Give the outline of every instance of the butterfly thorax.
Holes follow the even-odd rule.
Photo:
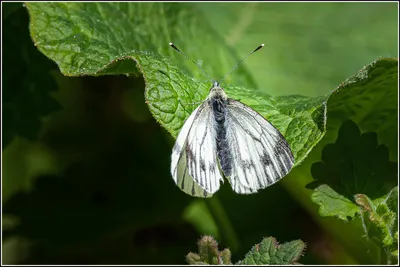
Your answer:
[[[208,98],[210,101],[213,98],[219,98],[225,101],[227,100],[227,96],[223,89],[219,84],[217,81],[214,81],[209,93]]]
[[[232,168],[232,159],[231,150],[227,139],[226,124],[226,117],[228,98],[222,87],[219,86],[218,82],[214,82],[213,86],[210,90],[208,101],[212,109],[215,125],[215,130],[217,151],[219,162],[222,170],[225,176],[230,176]]]

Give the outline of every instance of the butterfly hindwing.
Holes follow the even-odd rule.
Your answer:
[[[210,197],[213,195],[208,193],[207,193],[203,188],[198,185],[190,175],[188,170],[188,166],[186,160],[186,155],[185,151],[182,151],[182,155],[180,159],[179,163],[177,166],[177,178],[176,183],[179,188],[187,194],[197,197]]]
[[[220,185],[220,180],[224,180],[217,166],[215,138],[215,131],[213,125],[213,119],[211,110],[208,102],[204,102],[191,114],[184,124],[179,134],[173,149],[171,164],[171,172],[175,182],[184,192],[193,196],[202,197],[209,197],[219,189]]]
[[[294,159],[289,146],[287,142],[279,131],[263,117],[253,109],[242,103],[232,99],[228,99],[226,115],[226,130],[230,148],[233,156],[232,161],[232,173],[228,178],[234,191],[241,194],[255,193],[257,190],[262,189],[275,183],[287,174],[293,166]]]

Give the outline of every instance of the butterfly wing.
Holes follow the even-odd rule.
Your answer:
[[[187,194],[198,197],[209,197],[219,189],[221,180],[223,179],[217,164],[216,146],[215,139],[215,131],[213,125],[214,122],[212,112],[208,102],[204,102],[191,114],[184,124],[178,136],[172,152],[171,167],[171,173],[177,186]]]
[[[256,192],[275,183],[287,174],[293,166],[294,158],[288,143],[279,131],[263,117],[253,109],[242,103],[232,99],[228,99],[226,118],[226,130],[232,155],[232,173],[228,179],[234,191],[241,194],[247,194]]]

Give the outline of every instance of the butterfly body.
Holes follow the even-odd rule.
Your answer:
[[[228,98],[223,89],[219,86],[218,82],[214,82],[213,86],[210,90],[209,96],[206,100],[211,107],[213,114],[215,126],[215,137],[217,152],[218,157],[221,168],[225,176],[230,176],[232,167],[232,157],[230,147],[227,136],[226,129],[226,114],[228,102]]]
[[[200,106],[196,108],[185,122],[178,136],[173,149],[171,164],[171,173],[175,182],[185,193],[198,197],[211,197],[220,187],[220,182],[227,178],[235,192],[242,194],[254,193],[276,182],[290,171],[293,165],[294,159],[288,143],[277,129],[258,113],[244,104],[228,97],[218,82],[214,82],[207,98]]]

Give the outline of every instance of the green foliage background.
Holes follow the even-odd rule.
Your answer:
[[[3,6],[3,141],[2,175],[3,225],[3,263],[60,264],[184,264],[187,253],[196,250],[196,241],[205,234],[214,236],[223,248],[230,247],[233,262],[243,259],[247,251],[264,237],[272,236],[282,243],[301,238],[308,245],[304,256],[298,261],[304,264],[367,264],[380,263],[381,252],[374,242],[366,241],[360,219],[344,222],[335,218],[321,217],[311,198],[312,191],[304,186],[312,181],[311,165],[321,160],[321,151],[325,145],[334,142],[341,123],[347,119],[353,119],[363,131],[376,131],[379,143],[389,147],[391,161],[397,160],[397,90],[392,90],[397,82],[397,3],[87,3],[26,3],[7,3]],[[178,97],[188,103],[204,99],[210,85],[198,69],[167,46],[170,40],[196,60],[201,60],[203,68],[213,77],[221,77],[241,58],[262,42],[267,46],[248,60],[226,80],[227,93],[233,98],[239,98],[258,110],[280,128],[297,153],[296,162],[304,161],[279,183],[255,195],[243,196],[234,194],[227,183],[211,200],[195,199],[182,193],[174,184],[169,172],[170,155],[175,136],[187,115],[184,111],[174,108]],[[367,81],[357,77],[343,82],[379,57],[394,58],[380,61],[372,65]],[[305,124],[301,127],[291,127],[296,119]],[[328,116],[327,124],[323,121],[326,111]]]

